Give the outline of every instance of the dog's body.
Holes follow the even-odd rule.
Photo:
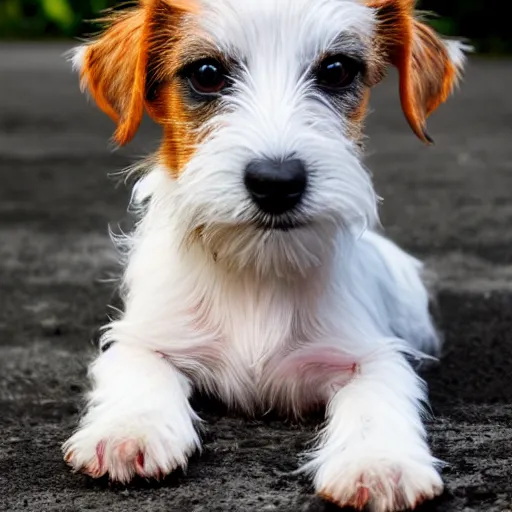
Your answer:
[[[437,461],[429,452],[421,419],[425,388],[407,358],[439,351],[439,340],[428,311],[428,294],[421,278],[421,264],[375,232],[377,200],[370,179],[361,164],[358,146],[369,86],[379,80],[388,61],[400,69],[402,105],[413,131],[425,141],[424,118],[449,94],[464,59],[455,43],[446,44],[413,18],[411,1],[322,0],[310,10],[306,0],[204,1],[198,5],[176,0],[147,0],[137,9],[117,20],[103,38],[77,52],[75,62],[99,106],[118,122],[117,141],[124,144],[133,136],[144,108],[165,128],[162,149],[137,184],[133,199],[142,217],[133,235],[124,240],[127,257],[123,288],[125,306],[122,316],[107,326],[102,341],[104,351],[90,368],[94,387],[79,429],[64,446],[68,463],[95,477],[108,473],[113,480],[128,481],[134,476],[157,477],[187,463],[187,457],[201,445],[195,427],[199,420],[187,401],[194,390],[209,393],[250,414],[272,408],[299,416],[320,405],[327,405],[327,423],[305,468],[313,475],[317,492],[341,505],[370,506],[378,512],[411,507],[443,490]]]

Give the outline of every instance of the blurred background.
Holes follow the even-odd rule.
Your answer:
[[[0,39],[55,39],[81,36],[95,31],[96,27],[91,21],[103,9],[126,3],[118,0],[0,0]],[[418,9],[437,12],[437,16],[431,18],[430,22],[440,32],[449,36],[461,34],[470,39],[479,53],[498,55],[512,53],[512,34],[509,17],[499,15],[498,3],[504,4],[503,0],[424,0],[418,1]]]

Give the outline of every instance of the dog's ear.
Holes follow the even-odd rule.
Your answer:
[[[398,68],[401,104],[406,118],[414,133],[425,143],[433,143],[426,129],[426,119],[452,92],[460,77],[465,61],[464,51],[471,48],[456,41],[443,40],[434,30],[415,16],[414,5],[416,0],[368,0],[367,5],[376,10],[377,27],[376,40],[378,51],[382,53],[387,62]]]
[[[151,63],[151,56],[158,53],[157,45],[162,43],[157,32],[162,26],[166,26],[165,38],[170,44],[173,25],[180,13],[192,11],[193,0],[139,0],[137,7],[111,15],[106,20],[108,27],[99,38],[75,50],[72,59],[74,67],[79,71],[82,88],[88,91],[100,109],[105,113],[118,125],[113,138],[120,146],[128,143],[134,136],[142,120],[145,107],[149,106],[147,101],[154,92],[155,63]]]
[[[82,88],[88,91],[100,109],[105,113],[118,125],[113,138],[120,145],[126,144],[133,138],[142,119],[144,110],[145,71],[147,64],[147,54],[145,46],[146,10],[142,5],[131,10],[117,14],[109,19],[110,26],[98,39],[77,49],[73,57],[74,67],[79,70]]]

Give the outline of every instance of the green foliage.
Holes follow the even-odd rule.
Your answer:
[[[90,21],[98,17],[102,10],[125,2],[118,0],[0,0],[0,38],[32,39],[82,36],[96,31],[96,26]],[[429,17],[429,23],[442,34],[450,36],[461,35],[469,39],[478,51],[485,53],[512,53],[512,32],[509,27],[508,15],[498,16],[498,0],[419,0],[418,8],[425,11],[435,12],[437,16]]]
[[[0,38],[32,39],[65,37],[78,36],[91,31],[94,26],[87,21],[94,19],[103,10],[115,4],[116,0],[0,0]]]
[[[41,7],[46,18],[52,22],[56,23],[62,30],[66,30],[66,28],[72,26],[74,21],[74,14],[67,0],[41,0]]]
[[[430,22],[439,32],[448,36],[463,36],[474,46],[477,52],[499,54],[512,53],[512,33],[505,2],[496,0],[420,0],[418,5],[420,9],[434,12],[438,15],[430,18]]]
[[[428,23],[438,32],[445,35],[450,36],[456,34],[456,22],[452,18],[444,17],[432,17],[428,19]]]

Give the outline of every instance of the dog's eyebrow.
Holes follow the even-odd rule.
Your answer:
[[[347,56],[362,62],[366,61],[369,51],[368,44],[362,38],[355,34],[349,33],[342,33],[332,40],[326,49],[324,53],[328,54],[337,53],[341,53]]]

